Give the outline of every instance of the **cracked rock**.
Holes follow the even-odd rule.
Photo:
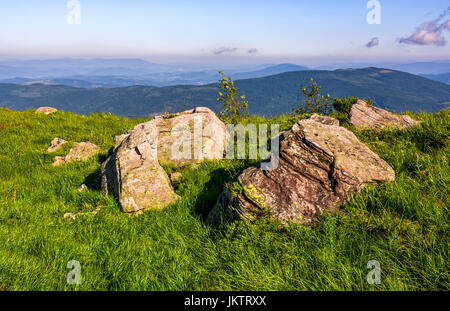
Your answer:
[[[116,137],[116,146],[111,156],[103,163],[101,176],[102,182],[102,189],[105,194],[112,194],[118,199],[123,211],[133,213],[145,209],[163,209],[178,198],[173,189],[169,178],[159,163],[168,163],[179,166],[191,163],[196,163],[205,159],[222,159],[226,140],[226,131],[225,126],[210,109],[200,107],[179,113],[157,116],[149,122],[140,124],[125,134]],[[172,175],[172,181],[175,185],[180,177]]]
[[[369,105],[364,101],[359,99],[352,107],[350,113],[350,121],[356,128],[360,130],[371,129],[382,129],[390,127],[402,129],[411,128],[415,126],[419,123],[407,115],[399,115],[391,113],[381,108],[375,107]]]
[[[171,186],[169,178],[158,162],[157,150],[158,138],[158,129],[156,123],[152,121],[137,125],[134,129],[123,135],[116,140],[118,143],[112,154],[102,165],[101,178],[102,189],[105,194],[111,194],[117,198],[124,212],[134,213],[146,208],[161,209],[176,200],[178,197]]]
[[[220,197],[207,218],[207,222],[212,225],[219,225],[225,221],[233,221],[245,218],[252,220],[268,215],[280,220],[284,225],[291,222],[308,223],[325,213],[333,213],[353,195],[366,185],[393,181],[396,177],[393,169],[383,160],[365,145],[361,143],[353,133],[339,125],[338,121],[331,118],[314,115],[310,119],[302,120],[293,126],[291,130],[282,135],[280,145],[279,166],[273,170],[262,170],[260,165],[246,169],[238,178],[239,191],[225,190]]]

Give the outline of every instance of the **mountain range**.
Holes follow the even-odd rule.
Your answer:
[[[377,106],[396,111],[422,111],[435,112],[448,107],[450,102],[450,85],[438,82],[422,77],[399,71],[371,67],[362,69],[349,69],[330,71],[320,70],[294,71],[258,78],[237,80],[235,84],[240,94],[245,94],[249,102],[249,110],[251,114],[268,116],[291,112],[293,108],[303,100],[300,90],[301,85],[307,86],[311,77],[322,87],[322,93],[328,93],[333,97],[353,96],[373,100]],[[45,85],[41,84],[23,85],[2,83],[0,87],[0,106],[16,110],[33,109],[42,106],[51,106],[61,110],[84,114],[95,112],[110,112],[114,114],[131,117],[141,117],[159,113],[180,111],[199,106],[209,107],[218,113],[222,107],[216,100],[219,88],[217,83],[202,85],[184,85],[160,87],[150,86],[134,86],[115,88],[78,88],[59,85]]]
[[[307,67],[289,63],[279,64],[240,65],[236,67],[210,64],[210,65],[189,64],[173,65],[153,63],[140,59],[106,59],[102,58],[92,59],[60,58],[62,59],[32,60],[0,60],[0,83],[10,83],[28,85],[34,84],[57,85],[62,85],[85,88],[96,88],[100,87],[111,88],[132,86],[139,85],[160,87],[178,85],[204,85],[216,82],[220,77],[217,71],[221,70],[230,75],[236,80],[258,78],[292,71],[309,70],[325,70],[329,71],[344,68],[351,68],[360,69],[370,67],[375,67],[407,72],[448,84],[448,75],[450,75],[450,61],[419,62],[411,63],[340,63],[316,67]]]
[[[7,66],[0,64],[0,83],[10,83],[26,85],[38,84],[53,85],[63,85],[75,87],[90,88],[104,87],[108,88],[123,87],[138,85],[160,87],[174,85],[201,85],[216,82],[220,77],[217,69],[194,70],[182,67],[160,65],[146,62],[138,59],[122,60],[106,60],[100,59],[98,62],[94,60],[81,60],[69,59],[66,63],[62,60],[34,61],[13,61],[7,62]],[[262,77],[291,71],[308,70],[307,67],[291,64],[279,64],[256,69],[251,71],[227,70],[227,73],[231,73],[235,79],[246,79]]]

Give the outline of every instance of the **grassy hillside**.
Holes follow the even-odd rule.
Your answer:
[[[246,94],[249,102],[249,112],[255,115],[271,116],[289,112],[303,99],[300,93],[300,85],[309,85],[309,80],[312,76],[319,85],[324,85],[323,93],[329,93],[334,97],[354,96],[374,100],[376,105],[394,111],[437,112],[450,104],[450,85],[445,84],[403,72],[373,68],[366,69],[326,71],[295,71],[267,77],[237,81],[236,86],[241,94]],[[84,114],[95,112],[106,112],[129,117],[143,117],[155,113],[180,111],[199,106],[209,107],[218,113],[221,107],[216,101],[219,85],[191,86],[149,87],[141,86],[107,89],[84,89],[59,86],[0,84],[0,106],[16,110],[23,110],[37,108],[41,106],[51,106],[61,110]]]
[[[143,120],[134,120],[103,114],[84,116],[60,112],[48,116],[36,115],[32,111],[20,112],[0,108],[0,258],[0,290],[449,290],[449,189],[450,179],[449,154],[450,113],[418,114],[412,117],[424,121],[420,127],[408,131],[359,132],[355,133],[396,170],[396,182],[376,188],[367,188],[343,207],[343,213],[323,218],[313,226],[292,225],[283,229],[275,221],[263,220],[254,223],[242,222],[233,224],[221,231],[205,226],[203,220],[227,182],[231,182],[251,163],[247,161],[214,161],[183,169],[182,181],[175,191],[183,198],[162,212],[149,211],[133,216],[122,213],[116,201],[92,189],[81,193],[76,190],[83,183],[92,182],[98,174],[101,163],[114,143],[114,136],[122,133]],[[104,153],[85,162],[59,167],[52,167],[53,157],[67,152],[70,145],[55,154],[49,154],[46,150],[54,136],[71,141],[90,141],[102,147]],[[382,285],[369,285],[366,281],[368,260],[379,260],[382,271]],[[81,264],[81,285],[67,285],[67,262],[77,259]],[[289,129],[296,120],[290,117],[279,117],[269,120],[253,117],[246,121],[280,123],[282,129]],[[62,218],[68,213],[87,213],[73,221]],[[101,211],[95,216],[88,213],[100,207]]]

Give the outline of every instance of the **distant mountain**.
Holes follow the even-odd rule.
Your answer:
[[[66,78],[75,75],[87,75],[91,76],[96,75],[136,75],[167,71],[173,71],[178,70],[176,66],[163,65],[152,63],[139,59],[84,59],[63,58],[59,59],[35,60],[4,60],[0,61],[0,79],[9,79],[17,77],[30,78],[30,79],[43,78],[48,80],[62,77]]]
[[[400,62],[370,62],[372,63],[364,62],[344,62],[332,64],[316,66],[312,67],[313,70],[335,70],[339,69],[348,68],[361,69],[371,67],[383,68],[400,71],[406,72],[417,75],[440,74],[450,72],[450,59],[445,61],[414,62],[410,63]]]
[[[406,72],[414,74],[419,74],[423,75],[430,74],[441,74],[450,72],[450,61],[444,61],[440,62],[421,62],[402,64],[390,67],[391,68],[397,70]]]
[[[432,75],[422,75],[422,76],[432,80],[437,81],[448,84],[450,84],[450,72],[448,73]]]
[[[165,72],[153,72],[149,70],[149,66],[154,69],[157,65],[138,60],[99,60],[98,63],[93,60],[76,60],[70,59],[66,65],[62,60],[56,60],[42,61],[47,64],[55,66],[61,63],[61,71],[53,76],[51,76],[52,72],[56,68],[46,67],[41,68],[39,61],[30,61],[24,63],[29,65],[39,64],[39,68],[27,67],[18,72],[18,68],[12,69],[9,67],[5,68],[6,76],[11,76],[13,72],[18,73],[22,73],[22,76],[15,76],[12,78],[5,78],[0,67],[0,83],[16,83],[26,85],[39,83],[47,85],[63,85],[77,87],[89,88],[104,87],[109,88],[133,86],[137,85],[148,86],[195,85],[204,85],[218,81],[220,77],[219,70],[210,70],[184,71],[176,70]],[[287,72],[301,70],[307,70],[306,67],[290,64],[278,64],[280,65],[266,67],[262,69],[249,72],[240,73],[235,70],[226,70],[227,74],[232,74],[235,80],[262,77]],[[78,72],[83,71],[83,74],[69,74],[69,70],[75,70],[70,66],[74,66],[79,63]],[[131,67],[107,67],[120,64],[125,65],[129,65]],[[41,75],[45,71],[49,75]],[[64,75],[60,74],[64,71]]]
[[[445,84],[407,73],[379,68],[366,68],[329,71],[295,71],[261,78],[240,80],[235,83],[240,93],[246,95],[249,102],[249,113],[270,116],[289,112],[304,99],[300,94],[300,85],[308,85],[310,77],[318,83],[323,86],[322,93],[330,93],[332,97],[354,96],[374,100],[377,106],[397,111],[421,111],[436,112],[450,105],[450,85]],[[86,89],[61,86],[0,84],[0,106],[16,110],[32,109],[42,106],[52,106],[61,110],[84,114],[101,111],[129,117],[138,117],[156,113],[180,111],[198,106],[206,106],[217,112],[222,108],[216,101],[218,89],[218,83],[201,86],[186,85],[182,86],[156,87],[138,86],[108,89],[104,88]]]
[[[281,64],[273,66],[272,66],[256,71],[241,73],[237,73],[233,75],[233,76],[235,80],[242,79],[248,79],[264,77],[278,74],[287,72],[298,71],[308,70],[310,69],[306,67],[293,64]]]
[[[143,68],[149,70],[158,70],[156,71],[166,70],[172,66],[153,63],[140,59],[131,59],[123,58],[113,59],[97,58],[93,59],[63,58],[57,59],[27,60],[19,60],[15,59],[9,60],[4,60],[0,61],[0,65],[22,68],[46,68],[77,69],[84,68],[82,69],[92,68],[112,68],[116,67],[131,68]]]
[[[217,70],[212,71],[180,72],[157,73],[133,76],[131,71],[129,76],[125,74],[97,75],[74,75],[65,77],[47,78],[28,78],[18,77],[7,79],[0,79],[0,83],[15,83],[25,85],[37,84],[38,83],[46,85],[60,85],[87,88],[99,88],[97,87],[112,88],[134,86],[138,85],[143,86],[157,86],[159,87],[175,85],[203,85],[218,81],[220,76]],[[95,72],[106,74],[108,69],[114,74],[114,69],[110,68],[102,71]]]

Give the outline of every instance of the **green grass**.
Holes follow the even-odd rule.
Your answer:
[[[324,217],[312,226],[294,225],[284,228],[274,221],[265,219],[252,223],[240,221],[220,230],[208,227],[203,220],[226,184],[235,180],[242,170],[251,165],[250,161],[218,161],[204,162],[198,167],[188,167],[182,170],[182,180],[176,191],[183,199],[162,211],[149,211],[133,216],[122,213],[115,198],[104,196],[97,190],[77,192],[79,185],[94,180],[114,141],[115,135],[121,134],[144,120],[132,120],[104,114],[85,116],[59,112],[50,116],[37,115],[30,111],[20,113],[0,108],[0,290],[449,290],[449,187],[450,183],[449,152],[450,115],[448,111],[435,114],[419,114],[412,117],[425,121],[419,128],[405,131],[376,131],[356,132],[360,139],[389,163],[396,171],[396,181],[376,188],[367,187],[343,207],[342,213]],[[55,154],[49,154],[46,150],[54,136],[70,141],[90,141],[102,147],[103,153],[84,162],[52,167],[53,156],[65,154],[70,145]],[[380,261],[382,272],[380,285],[369,285],[366,280],[368,260]],[[69,285],[66,281],[69,260],[78,260],[81,264],[81,285]],[[284,116],[269,120],[251,117],[250,122],[281,123],[281,130],[287,129],[296,121],[291,117]],[[85,213],[74,221],[64,219],[63,214],[68,213]],[[88,213],[99,207],[101,211],[95,216]]]

